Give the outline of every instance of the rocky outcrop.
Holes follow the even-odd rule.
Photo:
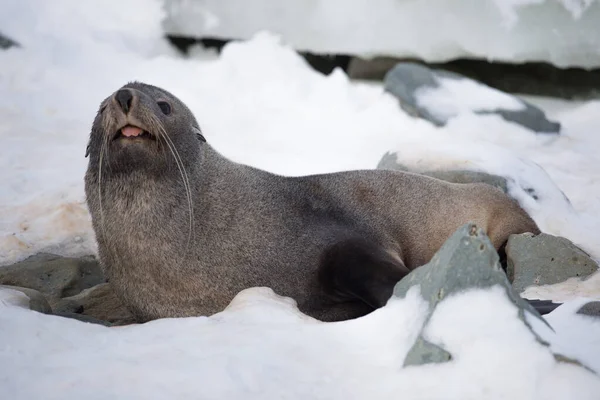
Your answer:
[[[508,298],[519,308],[519,316],[525,325],[529,326],[525,319],[524,310],[528,311],[545,323],[544,319],[538,314],[536,310],[514,292],[504,272],[499,263],[499,258],[493,246],[485,234],[473,224],[467,224],[458,229],[444,244],[428,264],[414,270],[395,286],[393,295],[403,298],[413,286],[419,286],[421,295],[429,304],[427,317],[418,339],[407,355],[404,365],[418,365],[426,363],[449,361],[453,356],[436,344],[430,343],[423,337],[423,333],[437,305],[450,295],[473,288],[487,288],[498,285],[504,288]]]
[[[506,246],[507,264],[507,274],[515,290],[520,293],[528,287],[534,285],[547,285],[559,283],[574,277],[585,278],[598,270],[598,265],[589,255],[580,249],[567,239],[543,233],[536,236],[529,233],[518,235],[511,235]]]
[[[501,287],[518,310],[518,317],[541,345],[549,346],[548,342],[541,338],[531,325],[532,317],[551,328],[546,321],[530,304],[519,296],[512,287],[499,263],[499,256],[486,235],[473,224],[466,224],[457,230],[444,244],[428,264],[414,270],[395,286],[393,296],[404,298],[412,287],[419,286],[420,294],[428,304],[427,315],[416,340],[404,360],[404,366],[420,365],[431,363],[442,363],[452,360],[453,356],[441,344],[431,343],[425,337],[424,333],[437,306],[451,295],[473,289],[485,289],[493,287]],[[559,354],[554,354],[556,361],[581,365],[576,361]]]
[[[23,261],[13,265],[0,268],[0,284],[17,286],[34,289],[44,294],[52,305],[62,298],[72,296],[79,293],[83,290],[105,282],[100,266],[96,259],[91,256],[79,258],[66,258],[50,254],[43,253],[31,257]]]
[[[0,286],[20,291],[29,297],[31,310],[79,320],[84,322],[100,324],[108,326],[130,324],[135,322],[134,317],[115,295],[110,286],[105,280],[98,262],[93,255],[79,258],[67,258],[50,254],[39,254],[13,265],[0,268]]]
[[[442,88],[444,80],[470,82],[479,87],[478,92],[487,90],[493,96],[509,99],[511,104],[519,105],[515,108],[510,108],[504,105],[496,106],[485,104],[473,105],[471,111],[477,114],[497,114],[506,120],[520,125],[535,132],[542,133],[558,133],[561,127],[560,123],[551,121],[546,117],[543,111],[531,104],[513,95],[496,90],[483,84],[456,73],[439,69],[433,69],[421,64],[410,62],[399,62],[385,75],[384,86],[386,91],[398,98],[401,107],[409,114],[429,121],[438,126],[444,126],[450,118],[458,115],[459,111],[455,110],[449,110],[447,106],[425,104],[421,97],[424,90],[434,90]],[[458,104],[465,103],[461,97],[469,94],[457,93],[444,89],[443,96],[447,102]]]
[[[597,318],[600,318],[600,301],[591,301],[582,306],[577,312],[577,314],[584,315]]]

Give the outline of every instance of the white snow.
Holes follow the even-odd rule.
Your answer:
[[[417,89],[414,94],[418,106],[425,108],[433,115],[439,119],[444,121],[461,114],[479,111],[491,111],[499,109],[517,111],[525,108],[525,104],[513,96],[475,81],[468,79],[455,79],[435,76],[437,87],[425,86]]]
[[[249,41],[229,44],[219,57],[196,48],[192,60],[179,57],[162,38],[160,1],[124,0],[109,6],[106,2],[4,0],[0,23],[1,31],[23,45],[0,53],[0,265],[12,263],[43,250],[73,256],[95,252],[94,238],[84,201],[83,178],[87,161],[84,157],[90,126],[100,101],[128,80],[137,79],[166,88],[187,103],[196,115],[209,142],[231,159],[288,176],[375,167],[385,151],[397,151],[401,162],[415,168],[472,167],[512,178],[510,189],[545,232],[565,236],[600,260],[600,164],[599,145],[600,101],[565,103],[549,99],[528,99],[550,110],[550,117],[564,124],[560,137],[536,135],[497,116],[478,116],[460,105],[460,113],[441,129],[408,116],[381,87],[352,82],[339,70],[327,77],[312,71],[300,57],[273,35],[263,32]],[[24,310],[23,296],[8,290],[0,291],[0,398],[131,398],[399,398],[521,398],[592,399],[600,390],[598,378],[575,366],[557,363],[516,317],[516,311],[499,291],[475,291],[448,299],[440,306],[426,331],[431,340],[449,347],[456,357],[450,364],[401,369],[402,361],[424,320],[424,303],[415,293],[359,320],[325,325],[301,315],[289,300],[280,299],[265,288],[242,291],[227,311],[209,318],[166,319],[137,326],[110,329]],[[557,332],[547,340],[598,371],[598,324],[587,318],[570,325],[569,309],[561,307],[548,317]],[[600,297],[597,276],[584,285],[542,289],[548,298]],[[531,187],[540,198],[536,201],[526,192]],[[488,105],[501,100],[483,98]]]
[[[249,39],[264,29],[279,34],[296,49],[326,54],[349,54],[369,58],[375,56],[394,56],[400,58],[418,58],[431,62],[441,62],[459,58],[476,58],[517,63],[527,61],[547,62],[562,67],[596,68],[600,66],[600,3],[596,0],[390,0],[315,0],[311,1],[297,0],[165,0],[167,17],[164,24],[166,31],[176,35],[232,39]]]
[[[585,369],[555,361],[552,355],[517,318],[517,310],[499,288],[486,291],[477,290],[450,297],[439,305],[426,329],[428,338],[451,349],[454,359],[446,364],[402,368],[403,361],[424,322],[426,305],[415,288],[403,299],[392,299],[387,306],[363,318],[339,323],[321,323],[303,316],[289,299],[280,298],[264,287],[242,291],[226,310],[209,318],[164,319],[136,326],[109,328],[27,311],[25,295],[8,290],[0,290],[0,365],[11,367],[0,369],[0,392],[5,399],[105,399],[109,398],[148,399],[178,398],[233,399],[440,399],[595,399],[600,389],[600,378]],[[578,337],[598,341],[600,325],[581,321]],[[581,361],[599,363],[582,352]],[[568,325],[556,333],[573,334]],[[570,349],[578,344],[569,341],[564,344]]]

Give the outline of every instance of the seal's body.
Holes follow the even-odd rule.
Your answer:
[[[300,310],[320,320],[331,321],[358,317],[384,305],[390,297],[395,283],[413,269],[426,263],[456,229],[467,222],[473,222],[484,229],[497,249],[505,244],[510,234],[527,232],[540,233],[536,224],[515,202],[499,190],[484,184],[454,184],[416,174],[381,170],[356,171],[300,177],[282,177],[228,160],[206,143],[192,114],[183,103],[163,89],[132,82],[104,101],[93,125],[88,148],[90,160],[85,182],[87,199],[98,242],[100,261],[114,290],[140,320],[180,316],[209,315],[223,310],[238,292],[249,287],[266,286],[297,301]]]

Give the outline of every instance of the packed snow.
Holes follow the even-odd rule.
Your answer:
[[[438,119],[443,121],[461,114],[478,111],[494,111],[499,109],[515,111],[523,110],[526,106],[516,98],[506,93],[469,79],[459,79],[440,77],[435,77],[437,86],[425,86],[418,88],[414,94],[418,106],[426,109]]]
[[[451,363],[402,368],[403,360],[424,323],[427,305],[415,288],[403,299],[393,298],[386,307],[360,319],[337,323],[321,323],[302,315],[289,300],[275,295],[270,289],[254,288],[240,292],[228,309],[209,318],[164,319],[136,326],[109,328],[36,313],[26,309],[27,298],[22,294],[7,290],[0,290],[0,360],[6,368],[0,369],[0,392],[6,399],[108,399],[116,398],[139,399],[281,399],[490,399],[562,399],[595,400],[600,390],[600,379],[591,371],[566,363],[557,363],[552,355],[517,318],[517,309],[506,298],[501,288],[485,291],[478,290],[451,297],[439,305],[427,328],[428,338],[444,345],[455,356]],[[578,330],[597,346],[600,335],[600,323],[579,320]],[[578,350],[579,341],[558,342],[567,352],[580,354],[598,368],[600,360]],[[560,327],[571,336],[569,325]]]
[[[376,167],[384,152],[397,152],[399,161],[415,169],[472,168],[509,177],[510,190],[545,232],[566,237],[600,260],[600,163],[599,146],[600,100],[580,103],[531,98],[564,126],[560,136],[537,135],[498,116],[473,114],[465,106],[443,129],[406,115],[382,87],[351,81],[338,69],[328,76],[316,73],[278,36],[264,32],[247,41],[228,44],[219,56],[196,48],[191,59],[177,54],[163,38],[162,27],[161,1],[131,0],[108,6],[107,2],[4,0],[0,23],[2,32],[22,45],[0,53],[0,137],[3,147],[0,163],[0,266],[12,263],[42,251],[76,256],[95,252],[95,241],[84,199],[83,177],[87,163],[84,155],[91,124],[100,101],[127,81],[136,79],[166,88],[188,104],[197,117],[208,141],[229,158],[287,176]],[[599,379],[587,370],[556,361],[518,319],[516,310],[498,290],[465,292],[442,303],[430,323],[427,334],[450,349],[455,357],[451,363],[402,369],[402,361],[424,320],[424,302],[415,292],[362,319],[326,325],[302,316],[289,299],[282,299],[267,289],[250,289],[239,294],[228,310],[209,318],[167,319],[131,327],[107,328],[28,311],[24,295],[8,290],[0,290],[0,366],[0,389],[0,398],[173,398],[412,398],[522,398],[591,399],[600,392]],[[576,303],[568,303],[548,316],[556,332],[545,332],[553,346],[599,371],[600,324],[588,317],[574,315]],[[548,287],[542,296],[578,302],[580,297],[600,298],[599,276],[561,288]]]
[[[562,67],[596,68],[600,66],[600,1],[593,0],[380,0],[375,3],[371,0],[319,0],[315,1],[293,0],[165,0],[167,16],[163,27],[171,34],[206,38],[249,39],[264,29],[279,34],[296,49],[327,54],[349,54],[369,58],[375,56],[394,56],[400,58],[419,58],[431,62],[442,62],[457,58],[476,58],[508,62],[547,62]]]

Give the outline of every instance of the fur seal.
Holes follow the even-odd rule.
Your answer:
[[[239,291],[249,287],[268,286],[278,294],[293,298],[302,312],[322,321],[335,321],[358,317],[386,304],[396,283],[413,269],[427,263],[448,237],[461,225],[471,221],[483,228],[497,249],[501,249],[511,234],[540,232],[535,223],[516,202],[494,187],[484,184],[455,184],[412,173],[380,170],[364,170],[296,177],[284,177],[228,160],[207,143],[193,114],[183,102],[163,89],[134,81],[127,84],[103,101],[93,123],[88,144],[89,163],[85,178],[86,197],[98,243],[100,262],[115,292],[140,321],[166,317],[209,315],[222,311]]]

